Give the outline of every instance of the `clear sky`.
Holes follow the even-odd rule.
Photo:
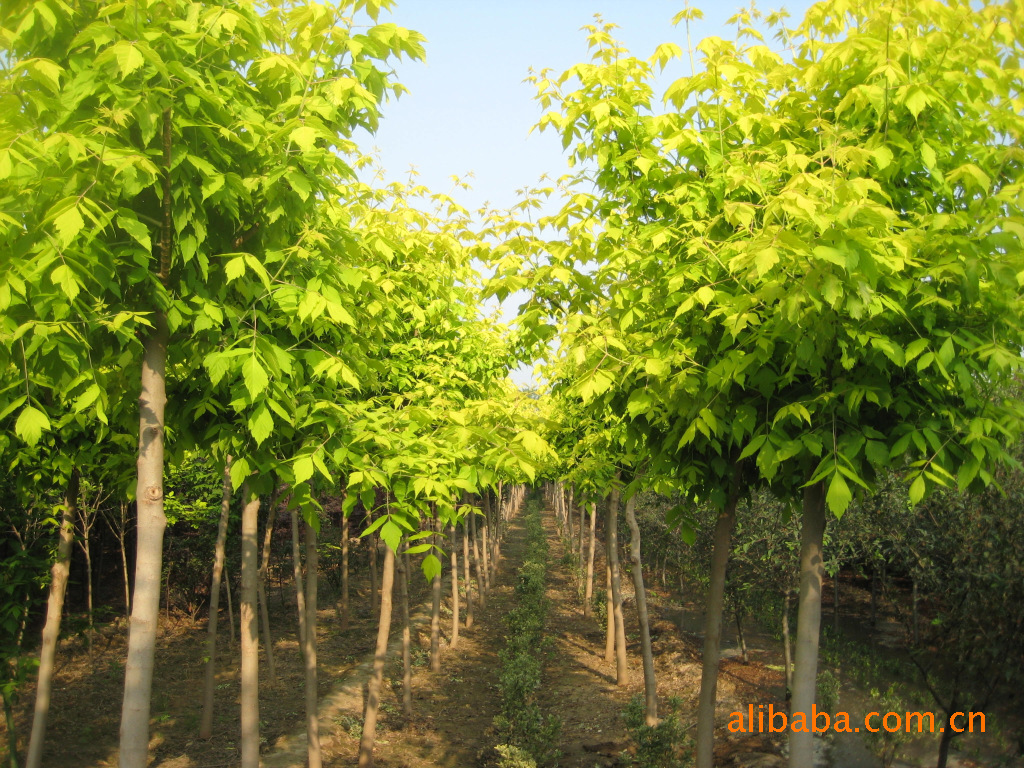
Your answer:
[[[649,57],[660,43],[675,42],[686,52],[686,29],[672,26],[670,21],[684,6],[685,0],[399,0],[393,13],[380,18],[421,32],[426,38],[427,63],[404,61],[397,66],[397,79],[411,91],[385,106],[380,128],[373,140],[389,178],[402,180],[411,165],[420,173],[418,181],[436,192],[451,192],[451,176],[473,173],[472,192],[458,191],[452,195],[471,212],[487,202],[502,209],[516,202],[515,190],[532,185],[545,173],[553,180],[568,170],[558,135],[530,130],[542,113],[534,99],[535,88],[524,81],[531,69],[551,68],[557,73],[590,58],[582,26],[593,23],[595,13],[619,25],[616,35],[636,57]],[[744,4],[734,0],[702,3],[697,0],[692,4],[704,11],[704,19],[691,25],[692,44],[707,36],[734,37],[724,22]],[[685,52],[683,61],[673,62],[655,86],[656,99],[675,78],[691,74]],[[792,0],[784,6],[798,20],[812,3],[807,0]],[[782,6],[781,2],[762,6],[764,13]],[[514,377],[520,384],[530,379],[521,372]]]

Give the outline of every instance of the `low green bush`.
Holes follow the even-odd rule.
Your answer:
[[[664,713],[656,726],[646,726],[646,709],[644,697],[638,694],[631,699],[621,714],[628,733],[636,746],[635,754],[623,753],[622,760],[624,764],[644,768],[684,768],[692,763],[692,740],[687,736],[679,715],[683,702],[679,697],[670,697],[663,704]]]
[[[503,742],[496,748],[501,757],[500,768],[536,768],[555,764],[561,755],[556,746],[561,726],[559,719],[544,714],[536,702],[537,693],[541,686],[545,650],[551,646],[544,636],[544,625],[548,608],[546,595],[547,541],[537,507],[528,503],[525,521],[527,545],[523,563],[519,569],[515,586],[516,605],[505,618],[508,634],[505,647],[500,654],[499,690],[501,697],[501,713],[493,722]]]

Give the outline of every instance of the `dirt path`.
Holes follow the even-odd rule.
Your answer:
[[[521,523],[514,519],[503,543],[503,554],[497,579],[492,584],[485,609],[476,609],[474,625],[469,629],[461,628],[458,646],[450,649],[451,613],[445,609],[450,599],[450,586],[446,589],[442,612],[442,671],[437,675],[428,668],[429,625],[414,634],[413,717],[407,721],[401,713],[401,652],[389,654],[375,756],[378,768],[466,768],[476,765],[482,752],[494,742],[493,720],[500,710],[497,690],[498,654],[504,643],[504,617],[513,604],[513,579],[522,555],[524,537]],[[362,715],[358,700],[339,710],[332,731],[325,741],[325,765],[341,767],[355,765],[358,746],[358,724]],[[401,638],[397,612],[391,636]],[[264,761],[268,768],[278,768],[268,759]]]

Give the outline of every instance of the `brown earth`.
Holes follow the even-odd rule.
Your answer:
[[[414,716],[408,719],[401,714],[398,610],[392,623],[392,641],[376,751],[377,765],[386,768],[471,768],[499,740],[492,723],[499,711],[498,664],[506,630],[504,618],[514,603],[512,585],[524,544],[523,528],[515,520],[510,528],[498,574],[484,609],[477,608],[475,625],[461,630],[457,648],[448,647],[450,586],[444,588],[442,673],[431,673],[427,665],[429,594],[423,579],[414,579]],[[613,662],[604,661],[605,632],[598,618],[584,618],[571,556],[566,555],[549,514],[545,520],[550,540],[548,631],[553,643],[539,700],[544,711],[562,719],[560,767],[615,766],[620,753],[632,749],[620,715],[630,698],[643,692],[639,642],[631,579],[623,578],[630,674],[627,686],[615,686]],[[209,742],[197,739],[206,624],[173,618],[162,626],[154,681],[151,758],[153,768],[227,768],[238,765],[238,646],[222,634],[215,734]],[[123,622],[102,628],[90,657],[80,637],[61,642],[44,765],[71,768],[116,765],[126,634]],[[354,766],[361,720],[361,695],[376,629],[369,607],[368,584],[354,583],[352,626],[342,633],[329,593],[319,614],[321,725],[325,766]],[[774,735],[729,734],[724,727],[730,712],[745,711],[750,703],[784,705],[784,683],[775,640],[749,629],[750,663],[744,664],[735,653],[727,624],[719,685],[716,766],[780,766],[781,739]],[[279,681],[272,687],[261,669],[261,727],[265,768],[303,766],[303,676],[294,627],[294,599],[288,585],[270,590]],[[699,684],[699,635],[679,629],[698,626],[699,595],[683,596],[654,577],[648,577],[648,596],[660,701],[679,696],[684,727],[693,728]],[[26,685],[17,710],[17,726],[25,748],[35,690]],[[600,545],[595,573],[604,575]],[[0,744],[6,744],[6,733],[0,723]],[[848,586],[844,600],[857,594]]]

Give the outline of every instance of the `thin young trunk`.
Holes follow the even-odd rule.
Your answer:
[[[96,510],[90,510],[88,506],[79,504],[78,511],[82,533],[82,540],[80,544],[85,559],[86,571],[87,603],[87,654],[92,658],[95,629],[94,620],[94,605],[93,572],[91,553],[91,529],[95,521]],[[97,496],[95,502],[97,506],[103,501]]]
[[[305,591],[303,586],[301,552],[299,543],[298,520],[299,512],[297,508],[291,511],[291,533],[293,564],[293,579],[296,596],[296,603],[298,614],[298,636],[300,649],[304,649],[307,630],[306,622],[307,618],[305,599]]]
[[[411,686],[412,677],[411,666],[411,636],[409,602],[409,578],[410,572],[408,555],[404,554],[398,561],[402,624],[402,650],[403,672],[402,692],[403,712],[408,719],[413,716]]]
[[[702,665],[702,675],[697,716],[696,747],[696,768],[712,768],[715,710],[719,661],[725,579],[730,549],[730,540],[736,517],[737,494],[733,493],[729,498],[725,507],[719,514],[714,534],[712,562],[705,617],[705,634]]]
[[[166,315],[158,308],[152,314],[152,327],[145,336],[140,398],[140,434],[136,498],[137,512],[137,535],[133,606],[130,622],[120,733],[119,768],[145,768],[148,757],[150,708],[155,647],[159,616],[160,583],[162,572],[163,537],[166,525],[163,484],[164,456],[164,412],[166,403],[165,370],[169,335]]]
[[[340,627],[343,632],[348,628],[350,620],[350,594],[349,571],[349,554],[350,520],[349,516],[343,514],[342,532],[341,583],[341,608]]]
[[[825,494],[823,484],[819,482],[804,491],[801,543],[800,593],[798,607],[795,667],[792,698],[792,714],[803,713],[809,724],[816,693],[816,678],[821,612],[821,592],[823,576],[823,537],[825,526]],[[811,765],[813,760],[813,733],[792,730],[789,739],[790,749],[789,768],[801,768]]]
[[[484,589],[485,593],[489,593],[491,585],[491,575],[489,561],[489,537],[491,525],[490,516],[490,500],[489,491],[485,491],[483,496],[484,504],[484,515],[482,520],[481,533],[481,545],[483,561]]]
[[[370,560],[371,594],[371,606],[374,619],[379,619],[380,602],[379,589],[378,558],[378,540],[376,532],[367,537],[370,550],[369,556]],[[367,522],[370,522],[369,517]]]
[[[229,626],[229,635],[231,644],[233,647],[236,641],[235,625],[233,613],[233,605],[229,574],[225,568],[223,581],[226,595],[227,603]]]
[[[737,632],[737,636],[741,652],[741,657],[744,664],[749,663],[748,652],[742,625],[742,619],[741,610],[738,606],[734,611],[734,615]]]
[[[578,563],[580,568],[583,569],[585,550],[585,530],[586,504],[582,502],[579,506],[579,520]]]
[[[271,497],[263,540],[260,564],[257,576],[257,589],[262,628],[263,644],[266,655],[268,678],[271,685],[276,685],[276,665],[274,651],[274,643],[271,633],[266,583],[270,559],[272,538],[277,516],[277,491]]]
[[[465,625],[467,629],[472,627],[474,621],[473,610],[474,612],[469,553],[469,544],[467,527],[467,523],[464,521],[461,527],[462,531],[462,543],[463,559],[464,581],[466,593],[466,612]]]
[[[307,735],[307,768],[321,768],[322,760],[319,730],[318,705],[317,637],[318,571],[317,531],[315,527],[307,523],[305,527],[306,571],[306,594],[305,605],[306,609],[304,651],[303,655],[305,671],[305,708]]]
[[[571,548],[574,541],[574,532],[572,516],[572,490],[570,486],[570,489],[566,495],[564,503],[564,511],[567,528],[567,545]]]
[[[589,537],[589,546],[583,611],[585,617],[590,618],[592,614],[595,557],[596,547],[596,504],[592,502],[590,506]]]
[[[605,582],[606,604],[606,632],[605,661],[612,662],[615,657],[615,616],[612,586],[612,575],[611,560],[609,552],[607,536],[606,534],[605,543],[605,570],[606,578]]]
[[[612,489],[608,507],[606,536],[608,541],[609,562],[611,577],[611,588],[615,635],[616,679],[616,685],[623,686],[628,683],[628,672],[621,587],[621,580],[618,553],[618,517],[620,492],[617,486]]]
[[[222,574],[225,558],[225,546],[229,517],[232,488],[230,473],[232,459],[227,455],[222,480],[222,502],[215,547],[210,596],[210,613],[209,617],[204,682],[204,692],[199,734],[200,739],[208,739],[212,737],[216,666],[217,636],[219,613],[219,602]],[[234,624],[231,618],[232,633]]]
[[[130,577],[125,540],[128,514],[128,504],[122,501],[119,506],[121,524],[117,534],[122,565],[123,580],[125,604],[125,613],[126,619],[130,620],[131,612],[131,592]]]
[[[441,594],[441,576],[439,571],[433,578],[431,587],[432,595],[431,626],[430,653],[430,663],[431,671],[437,673],[441,672],[440,649],[440,616]],[[435,547],[439,546],[439,537],[436,530],[440,525],[439,520],[433,520],[429,522],[434,531],[432,539]]]
[[[486,593],[484,587],[484,578],[482,573],[480,556],[476,528],[476,510],[473,508],[469,515],[469,529],[472,542],[473,565],[476,574],[477,588],[477,593],[479,601],[479,605],[482,610],[485,607],[486,599]]]
[[[635,515],[635,496],[631,496],[627,501],[625,507],[625,514],[631,534],[630,551],[634,586],[641,637],[641,649],[644,677],[645,699],[645,724],[652,727],[658,725],[657,704],[657,686],[649,626],[649,618],[643,574],[640,531]]]
[[[66,491],[61,518],[57,556],[51,568],[51,578],[45,623],[43,628],[34,712],[26,763],[27,768],[37,768],[41,766],[52,688],[57,643],[59,635],[74,540],[74,530],[80,483],[78,469],[73,467]]]
[[[8,759],[6,765],[10,768],[18,768],[17,751],[17,744],[18,740],[16,724],[14,714],[13,692],[6,686],[2,690],[2,695],[7,733]]]
[[[247,481],[242,487],[243,501],[241,528],[241,589],[240,612],[241,639],[240,702],[240,734],[241,768],[259,768],[259,659],[258,636],[258,567],[257,563],[259,496],[250,490]]]
[[[793,674],[790,631],[790,617],[791,591],[788,587],[785,591],[784,602],[784,607],[782,619],[782,627],[785,669],[786,691],[786,697],[787,701],[791,700],[793,680]]]
[[[453,521],[450,528],[451,536],[451,553],[450,557],[451,565],[452,603],[452,629],[450,647],[456,648],[459,640],[460,602],[458,561],[455,543],[455,525]]]
[[[360,740],[358,756],[358,768],[369,768],[374,765],[373,750],[375,741],[377,720],[382,687],[384,667],[386,662],[392,610],[392,595],[395,566],[395,555],[390,547],[386,547],[383,566],[380,615],[372,674],[368,684],[368,692],[362,732]]]

